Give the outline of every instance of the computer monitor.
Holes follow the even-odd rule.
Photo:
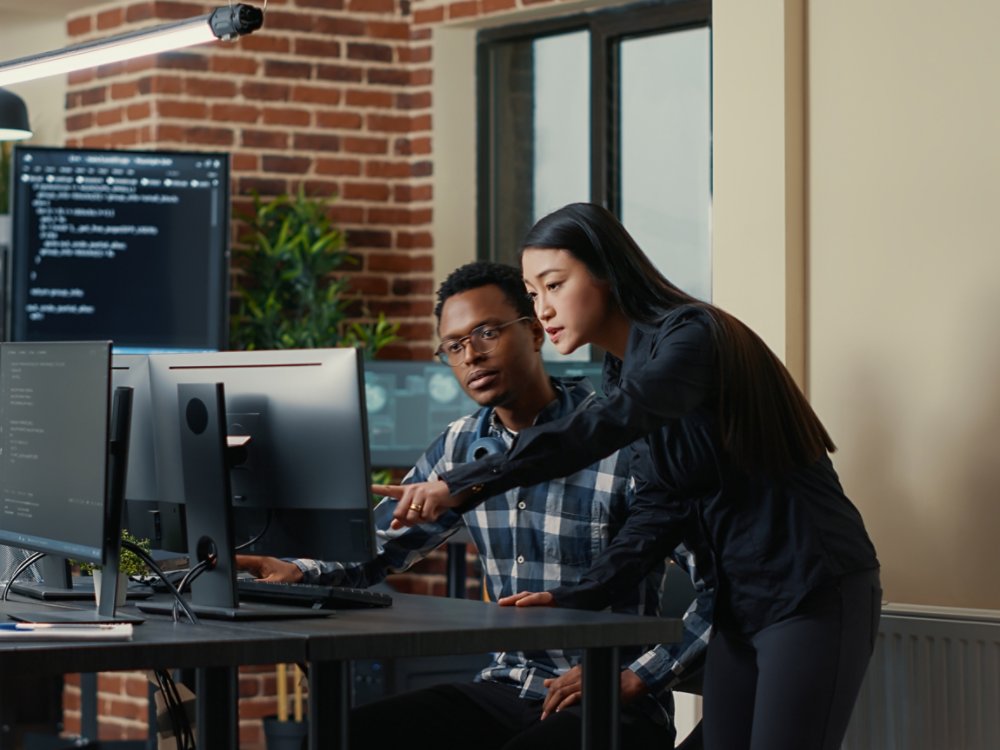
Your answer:
[[[132,389],[132,413],[123,524],[135,537],[150,540],[152,557],[158,562],[182,559],[178,554],[186,550],[183,506],[160,500],[156,472],[153,428],[152,401],[148,355],[114,353],[112,357],[112,387],[127,387]],[[138,596],[140,591],[133,591],[129,595]]]
[[[451,368],[434,361],[377,361],[366,363],[365,383],[372,463],[376,467],[407,468],[412,466],[437,436],[453,421],[474,412],[479,407],[462,389]],[[546,371],[554,377],[565,378],[587,377],[598,391],[602,383],[601,363],[591,362],[561,361],[545,363]]]
[[[226,610],[233,574],[225,565],[230,545],[218,537],[227,537],[246,554],[310,557],[348,562],[372,560],[376,549],[370,490],[371,477],[364,392],[363,360],[360,351],[352,348],[156,355],[149,357],[158,484],[160,501],[185,503],[188,546],[193,565],[204,557],[206,538],[210,538],[219,557],[216,568],[198,578],[192,587],[193,603]],[[221,386],[220,431],[231,447],[225,451],[224,477],[218,477],[214,438],[204,441],[215,425],[214,387]],[[215,602],[199,602],[199,588],[214,591]],[[220,518],[217,497],[222,491],[230,496],[221,500],[229,518]],[[203,494],[206,487],[218,488],[196,502],[192,496]],[[184,389],[202,388],[191,396]],[[220,616],[241,616],[225,610]],[[205,517],[205,505],[213,506]]]
[[[121,504],[130,412],[131,392],[124,388],[115,392],[114,410],[110,401],[110,342],[68,342],[8,343],[0,344],[0,543],[117,569],[120,549]],[[75,614],[55,609],[23,616],[30,620],[115,620],[114,598],[117,576],[111,576],[113,583],[103,589],[98,609]]]
[[[114,340],[115,351],[210,350],[225,348],[227,337],[229,242],[229,162],[227,154],[160,151],[126,151],[18,146],[13,150],[12,189],[12,239],[9,262],[10,341]]]

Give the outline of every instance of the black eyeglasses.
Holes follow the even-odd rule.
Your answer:
[[[473,350],[480,354],[488,354],[497,348],[500,335],[502,329],[519,322],[533,320],[531,316],[523,316],[509,322],[498,324],[485,324],[474,329],[467,335],[459,338],[443,340],[435,353],[442,363],[455,367],[463,362],[465,355],[466,341],[470,344]]]

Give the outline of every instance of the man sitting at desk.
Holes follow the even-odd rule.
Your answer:
[[[287,562],[269,557],[237,556],[237,567],[269,580],[318,582],[364,587],[382,581],[387,574],[405,570],[442,544],[465,523],[477,546],[489,598],[494,601],[521,591],[541,591],[576,582],[624,522],[627,511],[628,459],[623,450],[571,476],[495,496],[464,515],[448,512],[437,521],[399,530],[389,528],[395,503],[386,497],[375,509],[380,554],[371,562],[351,565],[302,559]],[[403,482],[425,481],[485,451],[507,450],[519,429],[559,417],[596,396],[587,380],[557,381],[546,376],[540,352],[545,337],[517,268],[482,261],[458,268],[442,283],[435,312],[442,341],[438,356],[451,367],[463,389],[482,408],[452,423],[423,454]],[[394,696],[353,710],[350,735],[357,747],[466,748],[472,736],[480,748],[578,748],[580,744],[580,652],[548,650],[528,653],[498,653],[476,682],[443,685]],[[695,581],[700,593],[685,617],[682,643],[650,649],[631,662],[621,673],[621,726],[623,747],[671,748],[674,740],[672,686],[691,672],[709,638],[711,593]],[[651,574],[630,600],[615,609],[619,612],[657,614],[665,567]],[[687,568],[691,562],[683,548],[674,553]]]

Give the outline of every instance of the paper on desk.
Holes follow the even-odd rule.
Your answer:
[[[0,626],[0,640],[131,640],[133,631],[132,623],[80,624],[25,623],[3,622]]]

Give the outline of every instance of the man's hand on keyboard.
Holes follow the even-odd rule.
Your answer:
[[[251,555],[235,555],[236,569],[250,572],[255,578],[273,582],[300,582],[303,577],[302,571],[294,564],[274,557]]]

